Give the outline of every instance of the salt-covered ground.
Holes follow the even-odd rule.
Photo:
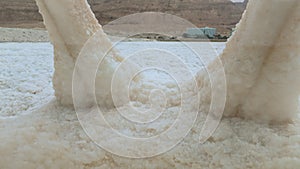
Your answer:
[[[258,124],[254,122],[236,118],[224,118],[216,132],[204,145],[199,144],[199,132],[205,119],[200,115],[196,125],[182,143],[170,151],[162,155],[146,159],[131,159],[119,157],[111,154],[99,148],[86,136],[77,119],[75,111],[71,108],[62,107],[55,101],[51,83],[53,71],[53,49],[49,43],[0,43],[0,141],[0,168],[98,168],[227,168],[231,168],[292,169],[297,169],[300,165],[300,121],[296,118],[293,124],[275,125]],[[151,47],[174,52],[187,63],[193,73],[201,67],[201,63],[189,55],[184,47],[178,43],[136,42],[127,42],[117,46],[123,56],[129,55],[137,50]],[[224,43],[214,43],[214,47],[219,54],[224,48]],[[199,47],[204,43],[198,43]]]
[[[0,118],[11,117],[16,117],[23,114],[29,113],[38,108],[49,101],[54,98],[54,92],[52,88],[52,75],[54,71],[53,60],[53,46],[49,43],[0,43],[0,92],[1,99],[0,106]],[[188,47],[180,43],[160,42],[126,42],[115,45],[123,56],[131,57],[135,52],[150,49],[158,49],[173,52],[179,57],[186,60],[191,71],[195,72],[202,67],[201,60],[195,55],[192,52]],[[216,53],[220,53],[224,48],[224,43],[214,43],[214,48]],[[208,53],[203,52],[207,58]],[[135,63],[139,64],[139,60]]]
[[[16,117],[22,114],[33,112],[31,111],[38,108],[53,98],[52,80],[53,68],[53,51],[52,46],[48,43],[0,43],[0,92],[0,96],[1,100],[0,105],[0,117],[4,118],[7,117]]]

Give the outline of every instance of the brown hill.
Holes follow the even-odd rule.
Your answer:
[[[245,8],[246,3],[233,3],[228,0],[153,0],[149,1],[145,0],[88,0],[101,24],[104,25],[114,20],[123,16],[140,12],[151,11],[169,13],[181,17],[188,20],[197,26],[201,27],[208,26],[217,28],[219,33],[224,34],[229,34],[231,30],[239,20]],[[11,27],[34,28],[43,28],[42,20],[41,16],[38,12],[38,10],[34,0],[0,0],[0,27]]]

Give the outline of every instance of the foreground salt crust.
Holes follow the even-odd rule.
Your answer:
[[[238,118],[224,118],[216,132],[204,145],[199,144],[199,133],[206,117],[198,117],[197,124],[186,138],[180,144],[170,151],[162,155],[151,158],[143,159],[131,159],[119,157],[111,154],[96,146],[86,135],[82,129],[78,121],[74,110],[59,105],[56,101],[52,101],[41,109],[25,116],[21,116],[16,119],[0,120],[0,136],[1,142],[0,147],[1,151],[0,168],[22,168],[26,169],[35,168],[101,168],[105,169],[112,168],[129,168],[133,169],[144,168],[209,168],[213,169],[218,168],[232,168],[237,169],[241,168],[274,169],[296,169],[300,164],[300,130],[299,121],[295,119],[295,124],[291,125],[272,125],[260,124]],[[141,131],[142,134],[152,134],[157,131]],[[114,114],[113,110],[107,114]]]
[[[17,168],[21,167],[34,168],[39,167],[52,168],[101,168],[158,168],[250,168],[296,168],[299,164],[299,123],[298,119],[294,118],[294,124],[274,125],[260,124],[238,118],[224,118],[215,134],[203,145],[199,145],[199,134],[205,118],[204,112],[198,117],[194,127],[184,141],[170,151],[160,156],[141,160],[136,160],[118,157],[97,148],[85,135],[79,125],[74,110],[60,106],[56,102],[52,102],[33,114],[17,119],[1,121],[1,139],[3,143],[1,149],[2,157],[1,168]],[[298,80],[295,75],[298,71],[298,62],[293,62],[299,52],[297,48],[299,44],[296,40],[288,46],[288,40],[280,38],[290,37],[281,31],[286,22],[295,34],[299,29],[298,22],[294,22],[299,16],[297,9],[300,3],[292,0],[284,3],[280,0],[271,2],[275,4],[270,11],[263,9],[270,6],[265,1],[261,2],[251,0],[238,30],[227,46],[222,58],[225,63],[225,70],[227,74],[228,88],[228,98],[226,115],[231,116],[236,114],[256,119],[264,119],[278,121],[290,119],[296,115],[297,89]],[[84,40],[88,38],[88,33],[76,30],[85,36],[75,38],[82,44],[72,44],[75,36],[71,36],[73,32],[61,32],[67,25],[62,21],[58,21],[55,27],[50,27],[50,29],[60,28],[61,31],[56,30],[52,31],[55,43],[56,51],[60,57],[56,57],[56,78],[54,82],[57,98],[63,103],[68,103],[70,98],[71,70],[74,66],[74,61]],[[85,1],[59,1],[54,0],[48,3],[48,8],[60,11],[58,14],[52,13],[58,20],[65,10],[63,6],[71,7],[70,10],[86,6]],[[247,25],[253,23],[255,19],[261,22],[260,26],[265,26],[262,30],[269,30],[270,25],[274,26],[267,43]],[[200,73],[198,77],[199,85],[203,84],[202,90],[207,91],[207,76]],[[155,134],[156,130],[130,129],[128,133],[133,134],[137,130],[141,134]],[[279,104],[278,110],[273,110],[275,103],[266,103],[271,97],[275,101],[285,98]],[[283,63],[281,57],[275,57],[282,52],[289,55],[291,59]],[[114,123],[116,111],[112,109],[105,114]],[[80,18],[81,14],[79,9],[70,20],[76,21],[76,17],[81,21],[89,18]],[[126,123],[113,124],[115,128],[122,129],[128,127]],[[282,63],[293,65],[291,69],[281,69]],[[172,111],[179,109],[176,105],[170,105],[167,110]],[[272,84],[275,88],[263,88],[275,81],[276,85]],[[282,11],[281,17],[275,17],[274,12]],[[207,111],[206,101],[200,110]],[[264,111],[263,117],[255,113]],[[295,86],[287,86],[286,82],[295,84]],[[70,43],[66,48],[61,42]],[[236,48],[233,44],[241,44],[240,48]],[[266,18],[272,23],[264,24]],[[290,76],[279,77],[280,73]],[[209,96],[205,95],[204,101],[208,100]],[[79,25],[79,29],[84,28],[84,25]],[[121,107],[126,112],[127,106]],[[170,118],[163,118],[167,123]],[[277,93],[273,98],[270,94]],[[258,12],[252,14],[252,10]],[[94,20],[86,23],[94,23]],[[56,49],[63,46],[63,49]],[[100,27],[95,27],[94,31]],[[113,60],[118,61],[118,57]],[[214,68],[214,64],[209,68]]]

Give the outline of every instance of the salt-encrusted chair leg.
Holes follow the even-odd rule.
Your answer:
[[[42,15],[47,29],[49,33],[51,41],[54,46],[55,58],[54,67],[55,65],[55,71],[53,80],[53,84],[57,100],[64,105],[73,105],[72,94],[72,78],[75,64],[78,56],[82,48],[88,39],[96,33],[99,37],[101,34],[101,44],[99,44],[99,50],[105,51],[111,48],[112,45],[103,31],[101,26],[98,22],[90,8],[86,0],[36,0],[37,4]]]
[[[276,121],[283,121],[292,119],[298,112],[299,79],[297,75],[299,74],[299,52],[300,32],[299,19],[300,15],[299,0],[291,0],[287,1],[279,0],[250,0],[246,11],[233,36],[229,41],[224,52],[221,56],[225,69],[227,84],[227,99],[225,111],[225,116],[233,116],[237,115],[257,119]],[[57,99],[64,105],[72,105],[72,78],[75,62],[82,47],[87,40],[97,31],[102,31],[102,50],[110,48],[111,44],[99,25],[86,0],[36,0],[42,14],[52,42],[55,49],[55,71],[53,83]]]
[[[241,116],[259,120],[278,121],[283,121],[290,120],[298,114],[298,99],[300,91],[300,19],[300,4],[298,0],[291,0],[287,1],[277,0],[262,1],[252,0],[249,3],[241,21],[237,26],[237,30],[234,35],[229,41],[225,50],[221,57],[225,67],[228,90],[227,101],[225,113],[226,116]]]

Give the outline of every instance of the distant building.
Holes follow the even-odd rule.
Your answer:
[[[216,34],[216,28],[212,28],[207,27],[203,28],[188,28],[184,34],[183,35],[184,37],[189,38],[214,38]]]

